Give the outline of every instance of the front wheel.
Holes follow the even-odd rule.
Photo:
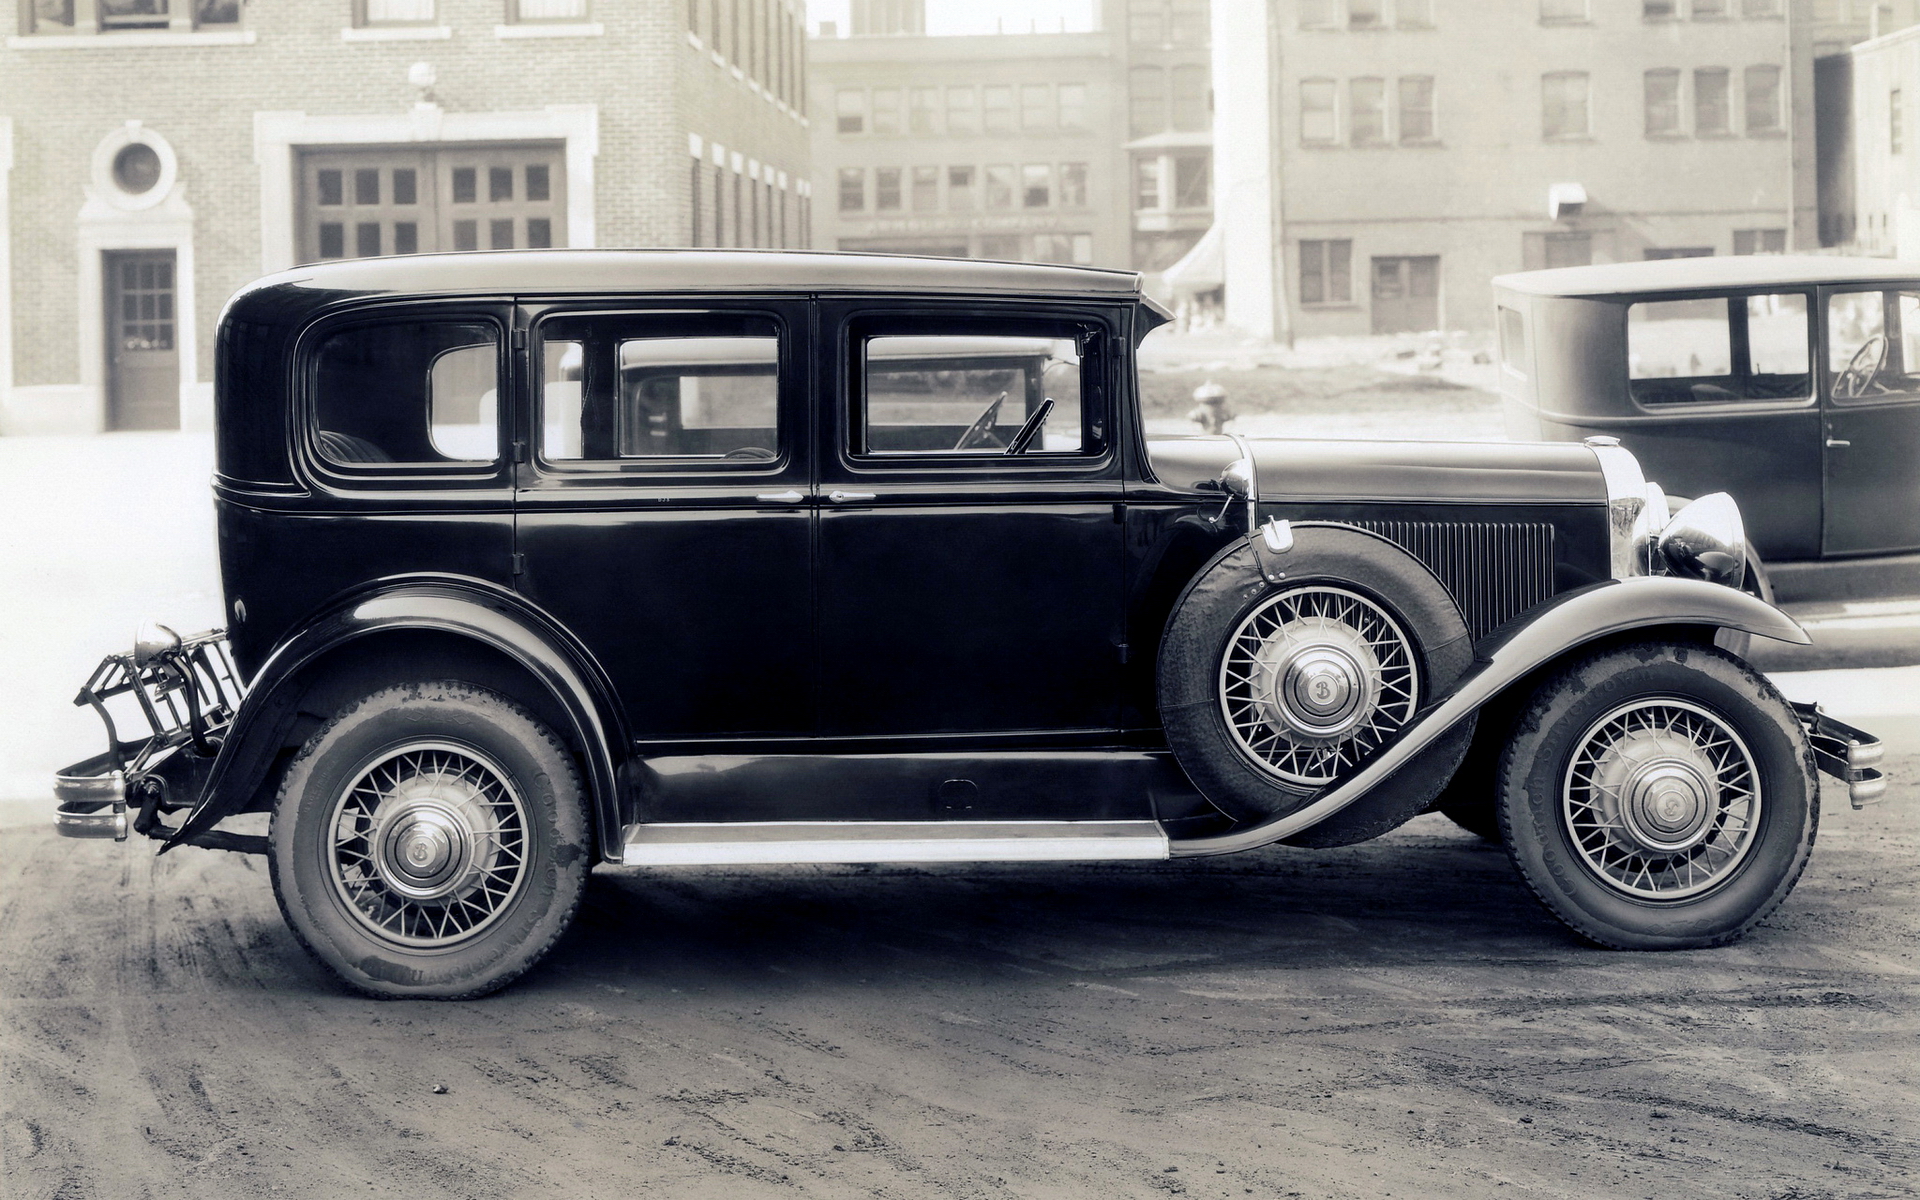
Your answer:
[[[1628,646],[1590,656],[1546,683],[1523,712],[1500,764],[1498,805],[1504,843],[1526,883],[1553,914],[1590,941],[1619,950],[1712,947],[1735,940],[1775,909],[1791,890],[1808,861],[1819,819],[1817,777],[1805,732],[1788,704],[1767,680],[1724,652],[1702,645],[1660,642]]]
[[[270,872],[283,915],[303,945],[354,987],[377,996],[456,999],[480,996],[512,981],[538,961],[564,932],[578,906],[591,860],[584,792],[570,756],[548,728],[526,711],[495,693],[456,681],[395,686],[365,697],[314,735],[290,765],[274,811],[270,832]]]

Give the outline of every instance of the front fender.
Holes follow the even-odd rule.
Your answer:
[[[595,806],[604,854],[617,861],[622,850],[618,755],[629,745],[612,693],[584,653],[571,647],[565,635],[513,596],[470,582],[435,579],[391,583],[335,604],[275,648],[249,685],[247,695],[229,728],[196,806],[161,851],[206,831],[247,802],[280,749],[280,731],[303,693],[305,669],[341,647],[369,635],[402,630],[430,631],[463,637],[504,654],[546,686],[567,713]]]
[[[1262,847],[1308,829],[1359,799],[1457,723],[1528,674],[1596,640],[1638,628],[1697,626],[1732,629],[1796,644],[1809,644],[1812,640],[1794,620],[1767,603],[1727,587],[1674,577],[1636,577],[1601,582],[1556,597],[1477,645],[1474,663],[1455,685],[1414,718],[1358,772],[1300,810],[1224,835],[1173,842],[1173,857],[1206,856]]]

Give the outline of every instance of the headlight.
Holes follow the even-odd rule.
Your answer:
[[[1675,573],[1736,588],[1744,583],[1748,553],[1743,522],[1735,500],[1723,491],[1702,497],[1683,507],[1658,534],[1657,548]]]

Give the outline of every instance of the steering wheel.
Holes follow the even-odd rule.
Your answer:
[[[953,447],[956,451],[969,449],[981,444],[1002,446],[1006,444],[992,431],[998,412],[1009,393],[1003,390],[964,431]]]
[[[1876,334],[1869,337],[1854,353],[1843,370],[1836,378],[1834,384],[1834,395],[1843,398],[1853,398],[1865,395],[1869,386],[1876,386],[1874,380],[1886,362],[1890,343],[1884,334]]]

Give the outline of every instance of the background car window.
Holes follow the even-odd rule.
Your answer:
[[[1887,396],[1909,396],[1920,394],[1920,291],[1867,291],[1838,293],[1830,296],[1828,311],[1828,365],[1832,395],[1838,400],[1870,400]]]
[[[1498,333],[1501,361],[1504,368],[1523,378],[1527,373],[1527,359],[1525,322],[1521,313],[1514,309],[1502,306],[1498,310]]]
[[[1054,402],[1029,435],[1023,454],[1072,453],[1083,449],[1081,356],[1072,339],[980,336],[884,336],[867,339],[864,349],[863,445],[869,454],[961,453],[1004,456],[1047,399]]]
[[[1630,388],[1635,401],[1653,405],[1747,401],[1808,401],[1812,394],[1808,332],[1808,301],[1805,292],[1746,296],[1714,296],[1695,299],[1634,303],[1628,310],[1627,333]],[[1736,345],[1745,345],[1736,362]]]
[[[725,319],[741,332],[725,336],[636,336],[633,319],[561,318],[543,325],[542,457],[549,462],[655,459],[772,460],[778,448],[779,338],[769,321]]]
[[[1731,330],[1726,301],[1718,297],[1696,300],[1648,302],[1631,305],[1628,318],[1629,377],[1634,380],[1697,379],[1729,376],[1732,371]]]
[[[314,358],[313,411],[316,444],[322,456],[333,464],[357,467],[381,464],[485,463],[498,460],[499,329],[487,321],[388,321],[345,329],[326,338]]]
[[[1748,353],[1748,372],[1752,375],[1803,376],[1809,372],[1808,325],[1807,297],[1796,293],[1753,296],[1747,297]]]

